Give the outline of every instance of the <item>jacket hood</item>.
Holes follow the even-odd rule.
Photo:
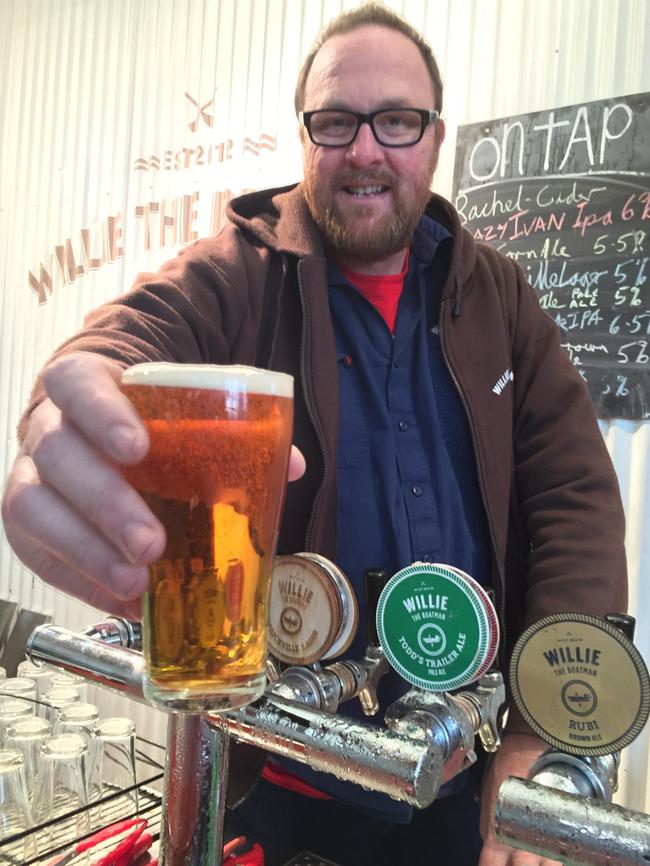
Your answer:
[[[228,203],[226,212],[229,220],[253,239],[278,253],[293,255],[300,258],[309,257],[325,258],[325,252],[321,235],[312,218],[304,196],[302,183],[254,192],[234,198]],[[433,193],[424,212],[445,227],[454,239],[450,262],[449,275],[442,295],[460,297],[471,289],[470,281],[475,270],[477,250],[475,240],[461,225],[457,212],[447,200],[437,194]]]

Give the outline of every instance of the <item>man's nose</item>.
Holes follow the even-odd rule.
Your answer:
[[[384,157],[384,152],[382,147],[376,139],[368,122],[361,124],[354,140],[347,150],[346,157],[348,161],[357,166],[371,165],[383,161]]]

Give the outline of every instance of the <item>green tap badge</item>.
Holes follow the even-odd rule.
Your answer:
[[[381,645],[391,665],[411,684],[433,691],[448,691],[468,684],[476,679],[492,664],[498,643],[497,617],[488,596],[474,580],[449,566],[433,564],[415,563],[394,575],[382,591],[377,610],[377,630]]]

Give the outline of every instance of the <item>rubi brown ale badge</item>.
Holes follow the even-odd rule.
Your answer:
[[[145,693],[150,701],[169,709],[191,711],[228,709],[246,704],[262,694],[265,685],[266,627],[270,572],[287,478],[293,418],[293,378],[284,374],[240,366],[184,365],[153,363],[134,366],[123,373],[122,389],[142,417],[150,437],[150,450],[142,462],[124,472],[166,529],[167,543],[161,559],[150,567],[149,586],[144,598]]]
[[[510,665],[510,685],[518,708],[532,729],[543,739],[554,747],[575,755],[598,756],[613,753],[628,745],[641,732],[650,712],[650,679],[643,659],[631,641],[614,625],[590,615],[578,613],[552,614],[529,626],[516,643]]]

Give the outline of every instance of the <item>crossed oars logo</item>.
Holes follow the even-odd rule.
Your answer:
[[[213,127],[214,117],[205,110],[210,107],[214,101],[216,90],[216,88],[211,99],[203,105],[200,105],[187,91],[183,94],[198,111],[194,120],[188,124],[191,131],[196,133],[200,118],[203,118],[207,126],[211,128]]]

